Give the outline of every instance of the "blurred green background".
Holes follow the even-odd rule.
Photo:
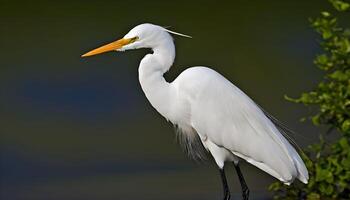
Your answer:
[[[222,192],[219,174],[214,163],[197,164],[187,158],[176,142],[172,125],[168,123],[153,109],[144,96],[137,79],[138,62],[149,50],[140,50],[121,53],[110,53],[86,59],[79,58],[81,54],[104,43],[120,38],[136,25],[146,22],[167,26],[176,31],[191,35],[193,39],[175,37],[177,56],[174,66],[165,77],[170,81],[188,66],[202,65],[209,66],[220,72],[244,91],[268,111],[300,134],[294,136],[297,142],[303,145],[311,143],[317,138],[317,130],[307,123],[301,124],[298,119],[309,111],[304,108],[285,101],[283,95],[298,96],[301,92],[311,88],[322,76],[312,64],[313,57],[319,50],[315,34],[309,26],[308,17],[317,15],[321,11],[330,8],[326,1],[315,0],[303,1],[288,0],[248,1],[241,0],[225,1],[93,1],[0,1],[0,42],[1,46],[0,81],[0,132],[1,136],[0,195],[2,200],[23,199],[124,199],[175,200],[180,199],[203,200],[220,199]],[[251,189],[252,199],[269,199],[270,195],[265,188],[275,179],[247,164],[243,164],[243,172]],[[235,198],[240,198],[240,186],[232,166],[228,166],[228,175],[232,193]]]

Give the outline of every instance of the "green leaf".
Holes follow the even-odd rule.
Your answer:
[[[268,189],[268,190],[272,191],[276,191],[280,189],[281,187],[281,186],[280,182],[276,182],[272,184],[271,184]]]
[[[338,70],[334,72],[329,75],[329,77],[331,77],[333,79],[340,81],[345,81],[349,79],[349,76],[345,73],[339,70]]]
[[[333,35],[333,33],[329,30],[324,29],[322,35],[323,39],[328,39],[332,37]]]
[[[341,162],[342,166],[346,169],[350,170],[350,158],[343,158]]]
[[[324,193],[324,194],[328,195],[332,194],[333,190],[333,186],[331,184],[321,183],[319,188],[320,192]]]
[[[341,180],[339,180],[338,185],[340,188],[338,189],[342,192],[348,185],[349,184],[345,181]]]
[[[324,181],[331,181],[332,183],[333,179],[333,175],[332,172],[326,169],[322,169],[319,165],[316,168],[316,180],[317,182]]]
[[[318,55],[315,60],[316,65],[317,64],[326,65],[326,64],[328,61],[328,56],[325,54],[321,54],[323,55]]]
[[[330,0],[330,1],[333,5],[338,11],[346,11],[350,8],[350,4],[341,0]]]
[[[327,17],[331,16],[330,15],[330,13],[325,11],[321,12],[322,16]]]
[[[346,150],[350,150],[350,146],[347,139],[345,138],[341,138],[339,141],[339,143],[342,148],[342,149]],[[350,124],[350,120],[346,120],[349,121]]]
[[[321,124],[320,123],[319,116],[313,116],[312,119],[313,124],[317,126]]]
[[[350,119],[345,120],[342,124],[341,127],[341,128],[343,132],[348,132],[350,129]]]
[[[311,193],[307,195],[307,200],[320,200],[321,198],[321,196],[319,194],[315,193]]]

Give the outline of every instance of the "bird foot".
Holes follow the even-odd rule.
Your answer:
[[[243,189],[242,193],[243,199],[244,200],[249,200],[249,194],[250,192],[248,188],[244,188],[246,189]]]
[[[231,195],[228,193],[229,194],[225,194],[225,196],[223,200],[230,200],[231,199]]]

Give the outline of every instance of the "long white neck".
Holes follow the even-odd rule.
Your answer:
[[[173,107],[174,97],[173,95],[176,95],[173,88],[170,83],[166,82],[165,78],[163,76],[164,73],[169,70],[174,61],[175,55],[175,47],[172,39],[170,35],[166,34],[159,43],[152,48],[154,54],[149,54],[144,57],[141,62],[139,68],[139,80],[142,88],[147,98],[155,109],[166,118],[171,121],[171,111]]]

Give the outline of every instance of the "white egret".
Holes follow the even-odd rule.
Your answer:
[[[173,82],[169,83],[164,79],[163,74],[168,71],[174,62],[175,54],[175,47],[171,34],[189,37],[189,36],[171,31],[159,26],[147,23],[136,26],[121,39],[98,48],[86,53],[82,57],[90,56],[109,51],[123,51],[132,49],[147,48],[152,49],[153,53],[147,55],[141,60],[138,71],[140,84],[151,105],[163,116],[174,124],[180,131],[180,137],[188,153],[195,158],[202,158],[206,151],[212,155],[220,171],[224,192],[224,199],[230,199],[230,193],[227,183],[224,168],[224,163],[233,162],[241,184],[243,199],[249,199],[249,191],[239,167],[239,161],[243,159],[286,184],[290,184],[296,178],[304,183],[308,183],[308,172],[303,161],[295,149],[290,143],[288,136],[284,133],[286,128],[265,112],[244,93],[224,77],[212,69],[203,66],[189,68],[182,72]]]

